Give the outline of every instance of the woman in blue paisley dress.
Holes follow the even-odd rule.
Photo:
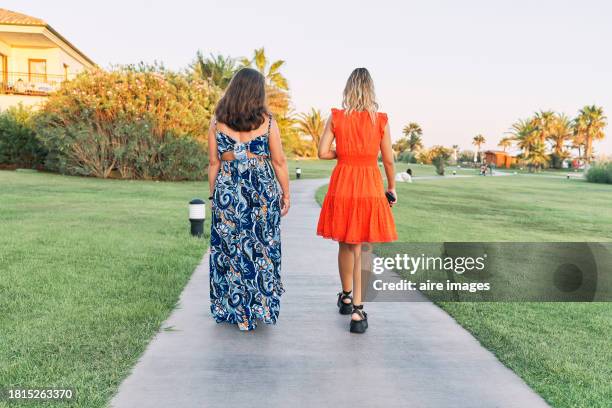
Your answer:
[[[258,320],[274,325],[279,317],[281,295],[284,291],[281,279],[281,245],[280,224],[281,216],[286,214],[290,206],[288,173],[286,159],[283,152],[279,130],[265,103],[265,78],[256,70],[245,68],[235,74],[216,109],[209,133],[209,179],[212,216],[210,251],[210,294],[212,315],[217,322],[227,322],[238,325],[241,330],[254,330]]]

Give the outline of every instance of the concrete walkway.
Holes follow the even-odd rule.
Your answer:
[[[214,323],[209,314],[208,262],[206,255],[180,297],[180,306],[162,326],[173,329],[161,331],[152,341],[129,377],[124,381],[112,402],[115,408],[182,407],[368,407],[510,407],[531,408],[548,406],[523,381],[500,363],[466,331],[438,307],[428,302],[392,303],[373,303],[366,305],[371,320],[368,332],[364,336],[348,333],[348,317],[338,314],[335,302],[339,284],[336,268],[336,243],[314,236],[319,207],[314,200],[314,191],[326,180],[301,180],[292,184],[292,209],[283,222],[283,278],[286,290],[282,299],[280,322],[275,326],[260,325],[254,332],[241,332],[233,325]]]

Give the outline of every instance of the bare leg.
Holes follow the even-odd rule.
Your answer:
[[[353,288],[354,253],[353,255],[352,245],[341,242],[339,242],[338,265],[342,288],[343,291],[350,292]],[[350,303],[350,299],[343,299],[346,304]]]
[[[362,304],[361,287],[361,244],[352,244],[353,266],[353,270],[352,274],[353,280],[353,288],[354,292],[353,297],[353,304],[358,306]],[[357,314],[353,312],[352,317],[353,320],[361,320],[361,317]]]

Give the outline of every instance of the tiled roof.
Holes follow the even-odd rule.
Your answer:
[[[12,11],[6,9],[0,8],[0,24],[28,25],[37,26],[47,26],[47,23],[43,20],[30,16]]]
[[[29,16],[24,14],[1,8],[0,9],[0,25],[21,25],[45,27],[48,31],[57,37],[64,43],[79,54],[92,65],[96,64],[60,34],[43,20],[35,17]]]

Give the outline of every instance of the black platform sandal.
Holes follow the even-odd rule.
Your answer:
[[[352,313],[356,313],[360,316],[361,320],[355,320],[351,319],[350,326],[350,333],[363,333],[368,329],[367,313],[363,309],[363,304],[361,305],[353,305],[353,309]]]
[[[337,305],[339,308],[339,313],[343,315],[347,315],[352,313],[353,303],[352,297],[351,295],[352,291],[343,291],[339,293],[338,294],[338,298]],[[345,303],[344,300],[346,299],[350,299],[350,303]]]

